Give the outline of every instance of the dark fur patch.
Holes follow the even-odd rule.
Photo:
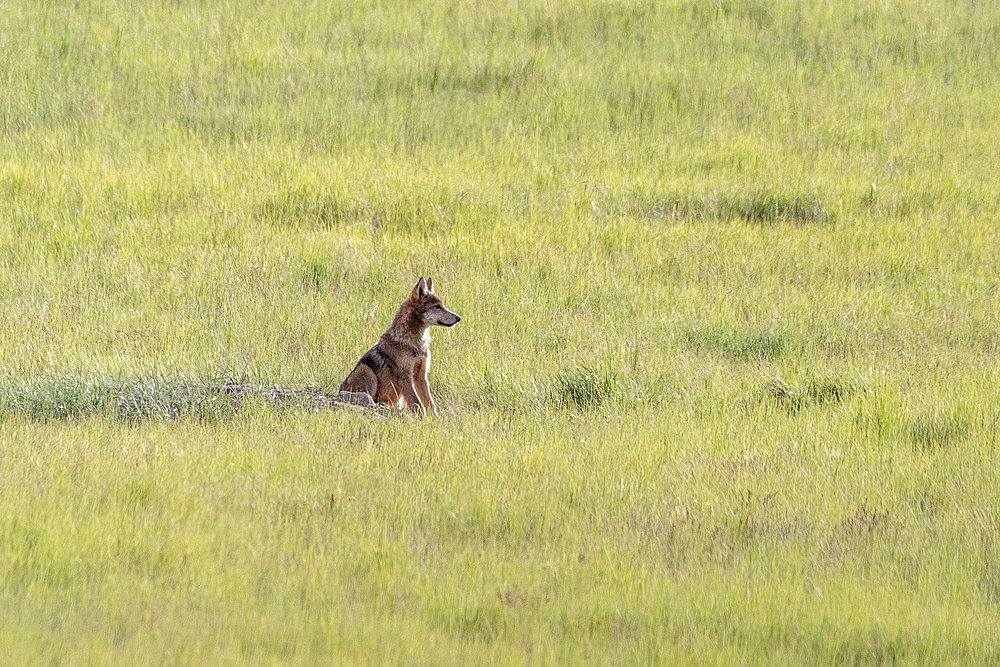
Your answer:
[[[359,365],[364,365],[374,371],[378,370],[385,365],[383,358],[373,349],[367,352],[359,361]]]
[[[385,367],[391,370],[395,368],[396,365],[389,356],[383,354],[375,347],[368,351],[361,359],[358,363],[364,365],[376,372],[380,369]]]

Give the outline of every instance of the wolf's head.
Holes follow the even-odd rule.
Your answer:
[[[411,305],[422,322],[428,325],[438,325],[450,327],[458,323],[461,319],[457,314],[447,309],[440,298],[434,293],[432,279],[425,280],[422,276],[412,289],[409,299]]]

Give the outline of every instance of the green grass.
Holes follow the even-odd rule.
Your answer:
[[[1000,659],[1000,412],[999,181],[995,176],[1000,8],[985,2],[609,2],[297,2],[0,3],[0,654],[10,663],[791,663],[998,663]],[[307,401],[235,400],[214,390],[231,382],[331,391],[382,332],[417,276],[428,275],[462,324],[434,333],[431,379],[441,422],[315,410]]]

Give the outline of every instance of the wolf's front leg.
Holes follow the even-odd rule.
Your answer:
[[[430,392],[427,377],[427,371],[428,363],[426,360],[415,368],[413,382],[417,393],[427,413],[432,414],[437,418],[439,418],[436,407]]]
[[[439,418],[436,408],[436,406],[430,393],[429,387],[425,378],[419,378],[415,380],[415,388],[423,406],[427,414],[432,414],[437,418]]]
[[[412,412],[417,415],[422,417],[426,415],[426,411],[414,387],[412,382],[410,382],[407,387],[405,384],[402,388],[402,393],[407,405]]]
[[[428,414],[433,414],[435,418],[440,418],[436,408],[436,405],[430,393],[429,388],[425,386],[424,389],[426,395],[422,397],[422,401]]]

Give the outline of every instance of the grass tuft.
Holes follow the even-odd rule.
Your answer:
[[[773,401],[793,414],[814,406],[838,404],[859,393],[870,393],[870,389],[865,385],[845,378],[827,377],[814,378],[810,377],[800,384],[792,384],[781,378],[775,378],[767,382],[758,395],[765,400]]]
[[[933,409],[922,411],[909,419],[905,430],[911,441],[917,446],[926,450],[954,446],[963,439],[970,427],[970,418],[961,411],[953,410]]]
[[[9,378],[0,383],[0,416],[16,416],[39,422],[47,422],[95,417],[104,417],[128,424],[192,417],[205,422],[229,419],[256,409],[277,405],[285,408],[295,406],[315,407],[326,395],[316,388],[294,389],[275,387],[260,387],[223,375],[212,378],[195,378],[177,374],[149,373],[126,376],[72,374],[46,377],[30,381],[17,381]]]
[[[559,372],[554,381],[553,393],[554,401],[558,404],[577,409],[588,410],[611,404],[621,406],[639,400],[639,386],[630,377],[607,364],[595,367],[577,366],[570,370]]]
[[[769,187],[747,192],[724,192],[713,190],[700,194],[681,193],[668,195],[656,194],[648,195],[638,194],[627,196],[620,207],[622,213],[640,218],[729,222],[735,220],[741,220],[752,224],[791,223],[801,225],[834,222],[834,214],[819,195],[814,193]]]
[[[898,441],[908,443],[919,452],[943,448],[954,449],[963,442],[974,428],[985,426],[988,422],[974,410],[963,404],[951,404],[946,402],[919,407],[909,406],[903,397],[898,395],[878,396],[870,405],[863,406],[857,414],[856,422],[864,432],[885,442]]]
[[[258,215],[265,220],[280,227],[330,229],[353,224],[365,224],[375,231],[388,231],[427,232],[437,224],[452,222],[455,217],[475,213],[480,214],[492,210],[490,205],[474,199],[464,192],[456,195],[452,192],[433,189],[424,190],[387,186],[374,190],[345,194],[334,184],[319,185],[309,182],[303,182],[267,197],[259,205]]]
[[[689,346],[700,352],[717,352],[738,360],[759,361],[783,356],[788,348],[788,342],[784,335],[775,333],[773,329],[763,330],[749,330],[723,326],[708,326],[690,332],[687,337]]]
[[[855,509],[853,513],[838,524],[835,531],[838,536],[846,538],[869,538],[884,534],[894,522],[892,513],[887,509],[871,505],[865,498]]]

